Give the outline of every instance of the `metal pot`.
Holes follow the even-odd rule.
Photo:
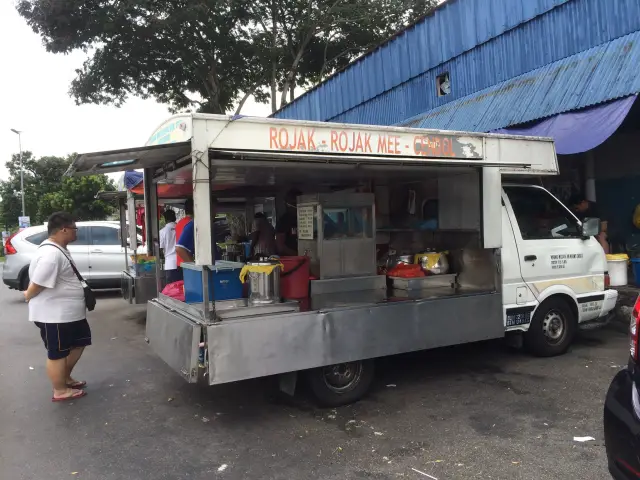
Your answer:
[[[449,263],[446,254],[442,251],[437,253],[425,253],[416,255],[416,263],[419,263],[424,271],[436,275],[445,274],[449,272]]]
[[[281,301],[280,292],[280,268],[276,267],[270,273],[258,272],[249,272],[247,275],[249,279],[249,305],[263,305],[279,303]],[[247,266],[258,266],[267,267],[277,265],[281,262],[277,260],[263,260],[259,261],[247,262]]]

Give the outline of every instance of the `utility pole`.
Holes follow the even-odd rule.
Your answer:
[[[23,160],[21,141],[21,132],[15,129],[11,129],[12,132],[18,135],[19,143],[20,173],[21,193],[21,197],[22,217],[26,216],[25,211],[25,206],[24,183]]]

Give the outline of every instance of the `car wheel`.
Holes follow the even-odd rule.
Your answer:
[[[317,368],[307,372],[307,378],[311,391],[320,405],[327,407],[335,407],[355,402],[364,396],[370,389],[374,376],[374,360],[363,360]]]
[[[529,328],[524,337],[525,345],[528,351],[537,356],[544,357],[549,357],[564,354],[568,349],[574,338],[577,331],[577,317],[570,305],[562,298],[555,297],[547,299],[537,308]]]
[[[28,270],[29,269],[26,269],[20,274],[19,279],[19,290],[22,291],[26,291],[28,288],[30,281]]]

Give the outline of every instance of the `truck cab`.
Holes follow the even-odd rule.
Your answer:
[[[503,299],[506,331],[525,331],[525,345],[536,354],[544,356],[556,355],[564,352],[568,347],[579,325],[605,317],[615,306],[618,291],[605,289],[606,259],[603,249],[595,237],[599,223],[596,218],[583,223],[555,197],[541,186],[517,184],[504,184],[502,194],[502,241]]]

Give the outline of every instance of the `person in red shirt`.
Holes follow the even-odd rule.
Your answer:
[[[184,208],[185,212],[185,217],[178,221],[175,228],[176,240],[180,239],[185,226],[193,220],[193,198],[188,198],[185,202]],[[178,269],[180,269],[180,266],[183,261],[178,254],[177,263]]]

